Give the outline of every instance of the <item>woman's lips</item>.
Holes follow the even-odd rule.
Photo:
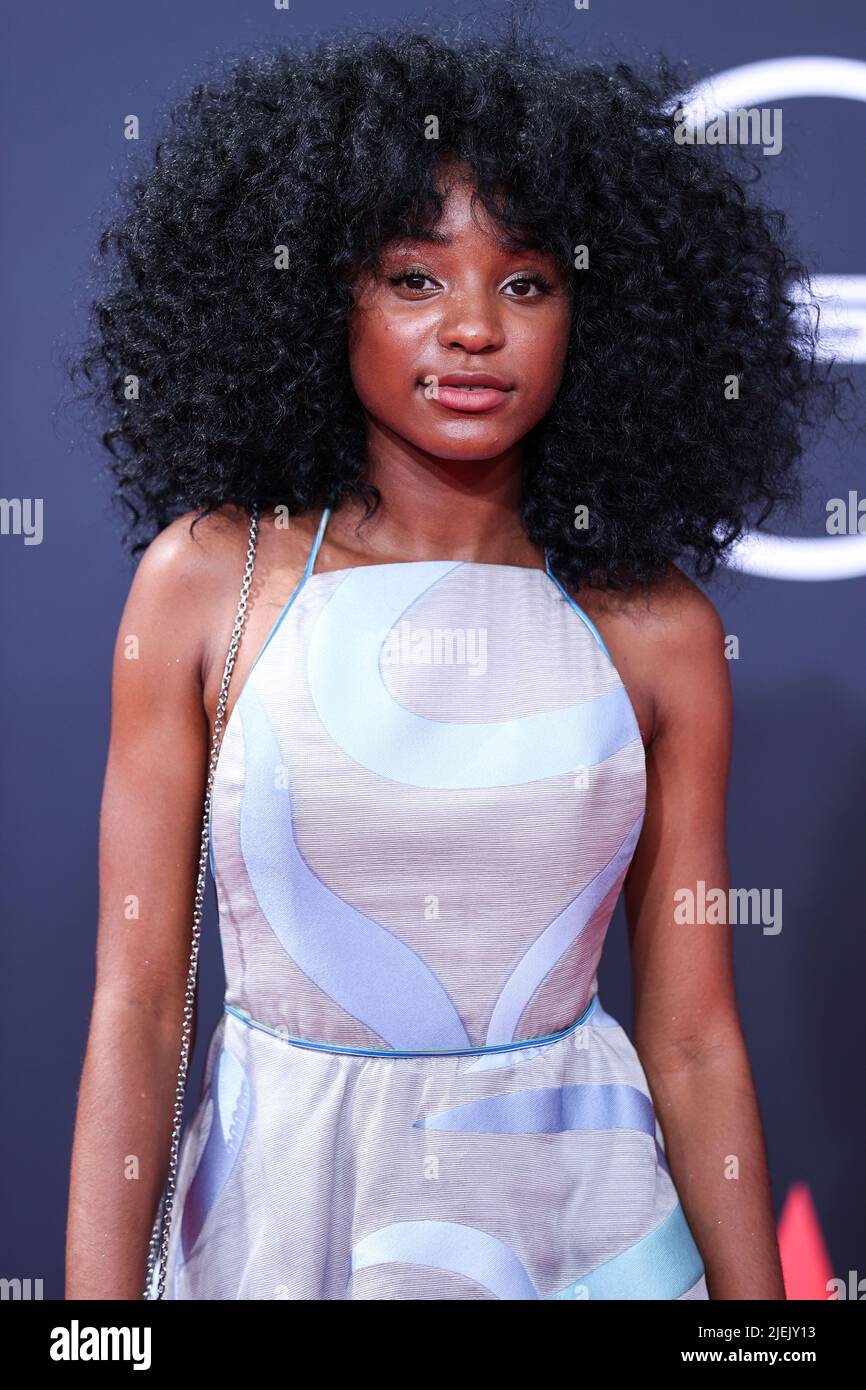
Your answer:
[[[470,388],[453,387],[439,385],[437,394],[433,398],[448,409],[476,413],[485,412],[495,408],[504,402],[509,395],[508,391],[488,387]]]

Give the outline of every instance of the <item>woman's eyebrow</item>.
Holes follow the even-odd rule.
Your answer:
[[[411,232],[402,237],[395,238],[388,249],[397,253],[411,250],[414,245],[431,245],[445,247],[453,246],[453,237],[431,229]],[[514,246],[502,244],[499,248],[503,256],[526,255],[543,257],[550,254],[543,247],[530,245]]]
[[[395,239],[394,248],[398,249],[415,244],[429,244],[439,246],[451,246],[454,238],[446,234],[432,230],[409,231],[405,236]]]

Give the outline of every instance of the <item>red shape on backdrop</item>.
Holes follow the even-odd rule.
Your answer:
[[[828,1300],[827,1284],[834,1277],[828,1252],[808,1185],[800,1182],[789,1191],[778,1224],[778,1236],[787,1300]]]

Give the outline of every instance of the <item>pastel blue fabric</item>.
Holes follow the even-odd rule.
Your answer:
[[[492,723],[440,722],[419,716],[399,704],[384,684],[379,663],[382,639],[431,586],[439,584],[458,567],[458,562],[410,562],[387,567],[369,566],[349,571],[336,587],[311,640],[308,661],[308,683],[317,714],[331,737],[358,763],[384,777],[409,785],[430,788],[500,787],[560,775],[581,764],[598,764],[626,745],[633,738],[633,712],[622,684],[574,705]]]
[[[244,703],[243,720],[249,775],[241,809],[241,842],[251,885],[270,925],[285,952],[314,984],[394,1047],[468,1045],[470,1040],[458,1011],[432,969],[406,943],[332,892],[314,873],[298,851],[286,806],[292,789],[275,790],[276,772],[281,764],[281,754],[261,703],[251,691]],[[284,867],[279,877],[271,872],[274,862]]]
[[[488,1133],[560,1133],[566,1130],[625,1129],[655,1135],[655,1117],[651,1100],[633,1085],[585,1084],[554,1087],[542,1087],[487,1097],[417,1120],[416,1124],[431,1129]]]

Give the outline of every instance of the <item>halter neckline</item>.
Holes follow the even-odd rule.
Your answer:
[[[305,580],[312,576],[315,563],[332,510],[328,505],[322,511],[318,528],[310,549],[303,576]],[[534,571],[542,572],[539,567],[505,565],[496,563],[463,561],[464,564],[473,564],[488,568],[495,568]],[[545,572],[555,583],[559,583],[551,569],[549,551],[545,548]],[[415,563],[431,563],[429,562],[413,562],[393,562],[398,564]],[[457,563],[455,560],[447,563]]]
[[[545,568],[543,572],[539,567],[513,566],[485,562],[463,561],[420,561],[390,562],[396,564],[446,563],[473,565],[477,567],[491,569],[506,569],[518,571],[545,573],[559,590],[593,635],[607,658],[614,665],[611,655],[597,627],[567,591],[551,568],[549,550],[545,548]],[[289,603],[293,601],[297,593],[312,575],[315,562],[332,510],[330,506],[326,506],[323,510],[302,577]],[[322,573],[346,573],[359,568],[382,568],[388,566],[386,561],[384,565],[377,565],[348,567],[342,571],[326,571]]]

